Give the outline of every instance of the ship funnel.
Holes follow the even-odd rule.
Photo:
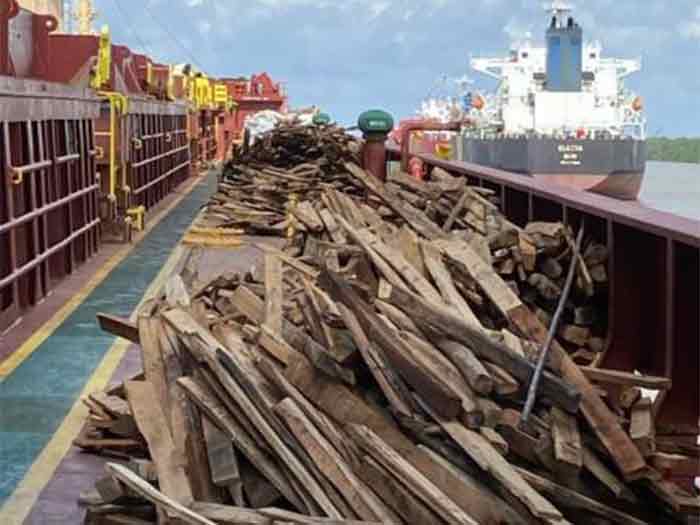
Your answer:
[[[555,3],[551,10],[551,22],[546,34],[547,46],[547,75],[546,90],[556,92],[576,92],[581,91],[582,86],[583,38],[582,29],[575,21],[568,6]]]

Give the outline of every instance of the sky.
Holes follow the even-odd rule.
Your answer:
[[[95,0],[99,15],[96,26],[109,22],[114,40],[146,52],[166,63],[193,62],[211,76],[238,76],[267,71],[274,79],[285,82],[293,108],[315,104],[345,125],[354,124],[362,110],[377,108],[389,111],[397,119],[412,115],[421,102],[443,77],[456,78],[466,74],[483,90],[493,87],[490,81],[469,70],[469,56],[477,55],[500,56],[507,52],[511,43],[529,33],[542,40],[547,22],[542,0]],[[579,0],[572,2],[586,38],[603,42],[605,56],[643,59],[643,71],[627,79],[627,86],[643,96],[651,135],[700,136],[700,0]]]

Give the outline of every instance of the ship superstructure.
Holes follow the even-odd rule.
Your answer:
[[[604,58],[601,42],[583,43],[583,31],[571,15],[571,8],[562,4],[555,4],[546,37],[547,47],[537,47],[530,36],[512,46],[509,56],[501,58],[473,58],[470,65],[474,70],[499,80],[500,84],[494,99],[495,105],[472,111],[472,115],[495,131],[508,135],[533,133],[551,136],[585,135],[591,137],[604,134],[614,137],[630,137],[644,139],[646,122],[642,110],[641,99],[624,87],[624,79],[641,69],[641,59]]]

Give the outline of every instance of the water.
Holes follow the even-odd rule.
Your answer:
[[[641,195],[640,200],[651,207],[700,221],[700,164],[691,164],[660,162],[649,162],[647,166],[646,175]]]

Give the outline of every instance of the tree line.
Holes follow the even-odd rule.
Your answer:
[[[649,160],[656,161],[680,162],[689,163],[700,163],[700,138],[678,138],[674,139],[662,137],[648,138]]]

